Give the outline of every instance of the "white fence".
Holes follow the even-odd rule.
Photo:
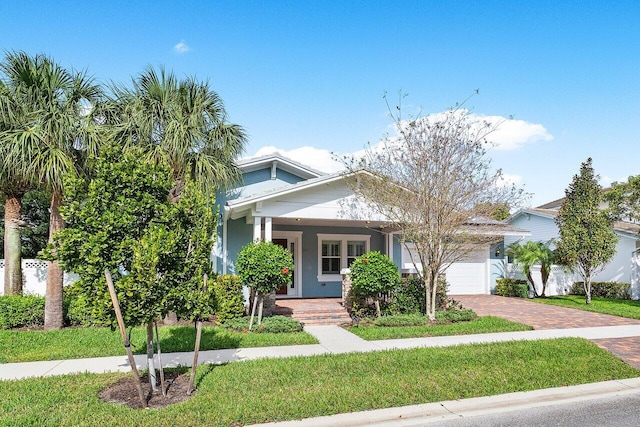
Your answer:
[[[35,259],[23,259],[22,262],[23,288],[23,293],[28,294],[44,296],[46,289],[46,275],[49,262]],[[4,293],[4,271],[5,265],[3,259],[0,259],[0,295]],[[70,274],[64,273],[64,284],[65,286],[77,280],[78,276],[74,274]]]
[[[550,274],[545,292],[545,295],[549,296],[560,295],[565,295],[569,293],[575,280],[573,273],[565,271],[562,267],[554,265]],[[531,274],[538,294],[542,293],[542,286],[541,269],[539,265],[534,265],[531,269]],[[508,277],[527,280],[526,279],[519,270],[515,268],[513,264],[507,264],[506,275]]]

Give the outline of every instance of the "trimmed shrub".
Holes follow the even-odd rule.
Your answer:
[[[291,253],[284,248],[271,242],[258,242],[256,243],[250,243],[242,248],[238,255],[235,266],[243,283],[252,288],[256,289],[263,295],[265,295],[278,290],[279,286],[291,284],[292,278],[292,274],[294,266]]]
[[[252,332],[261,333],[274,333],[299,332],[303,329],[300,322],[291,318],[283,316],[273,316],[264,318],[262,324],[252,330]],[[221,326],[233,330],[240,332],[248,332],[250,320],[249,316],[227,319]]]
[[[374,325],[383,327],[404,326],[422,326],[427,325],[429,321],[427,317],[421,314],[415,313],[413,314],[394,315],[388,316],[383,316],[379,318],[376,318],[373,322]]]
[[[373,298],[376,308],[376,313],[378,317],[381,315],[381,308],[380,303],[384,294],[394,289],[399,284],[400,276],[397,267],[389,257],[377,251],[371,251],[355,259],[350,266],[353,293],[356,298]]]
[[[438,323],[452,323],[464,321],[470,321],[475,319],[479,316],[471,309],[463,309],[461,310],[454,310],[440,311],[436,311],[436,319]]]
[[[222,275],[217,277],[214,283],[214,290],[217,302],[216,321],[221,323],[231,319],[241,317],[245,315],[244,298],[242,292],[242,283],[240,279],[237,275]]]
[[[44,311],[45,301],[44,297],[29,295],[24,296],[18,295],[6,295],[0,297],[0,329],[10,329],[24,327],[32,327],[44,325]]]
[[[626,300],[631,299],[631,287],[629,283],[617,282],[591,282],[591,296],[612,299],[617,299]],[[571,294],[584,296],[585,294],[583,283],[582,281],[574,283],[571,290]]]
[[[529,286],[527,280],[508,278],[500,278],[496,280],[495,294],[498,295],[508,297],[514,297],[527,298]]]
[[[424,313],[426,304],[425,286],[423,281],[418,276],[411,276],[403,279],[393,292],[386,311],[390,314],[394,315],[416,313]],[[439,277],[436,294],[436,310],[442,311],[456,306],[456,302],[447,296],[449,286],[444,277]]]
[[[103,322],[97,321],[95,317],[91,314],[93,309],[88,300],[79,282],[75,282],[75,283],[65,287],[63,290],[63,308],[64,322],[66,326],[109,326],[108,322]]]

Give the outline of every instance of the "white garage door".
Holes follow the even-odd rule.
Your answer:
[[[474,252],[468,256],[465,260],[454,263],[445,272],[446,277],[449,287],[448,294],[453,295],[488,294],[488,286],[487,282],[488,278],[487,267],[488,269],[489,248]],[[411,245],[409,245],[409,250],[403,247],[402,256],[403,268],[408,269],[412,266],[410,256]],[[418,268],[422,268],[419,264]]]
[[[466,259],[453,264],[445,271],[446,279],[449,285],[449,289],[448,293],[451,295],[477,294],[484,294],[488,292],[487,281],[487,267],[488,251],[479,251],[473,253]]]

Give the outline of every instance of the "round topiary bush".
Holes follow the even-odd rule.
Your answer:
[[[400,278],[397,266],[393,262],[389,257],[377,251],[372,251],[362,255],[354,260],[350,267],[351,272],[352,290],[357,295],[372,298],[376,306],[376,312],[378,317],[380,317],[380,294],[388,292],[394,289],[399,282]]]
[[[235,265],[239,276],[244,284],[256,290],[256,298],[260,297],[260,307],[262,308],[264,295],[274,292],[281,286],[290,284],[292,279],[292,274],[294,266],[291,254],[284,248],[271,242],[252,242],[242,248],[239,254]],[[262,309],[260,309],[258,317],[258,323],[261,324],[261,315]],[[255,310],[255,300],[254,302],[252,312]]]

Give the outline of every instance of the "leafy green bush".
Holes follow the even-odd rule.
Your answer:
[[[271,242],[252,242],[242,248],[238,255],[235,266],[242,281],[246,285],[259,291],[261,294],[265,295],[275,291],[281,286],[290,284],[292,279],[293,266],[293,260],[291,254],[284,248]]]
[[[283,316],[274,316],[264,318],[261,324],[250,332],[263,333],[274,333],[299,332],[303,329],[300,322],[291,318]],[[247,315],[246,317],[233,318],[226,320],[222,325],[223,327],[240,332],[248,332],[250,319]]]
[[[509,278],[500,278],[496,280],[495,294],[498,295],[508,297],[514,297],[527,298],[529,286],[526,280],[517,279]]]
[[[40,326],[44,324],[44,309],[45,301],[44,297],[40,297],[31,295],[5,295],[0,297],[0,329],[6,329]]]
[[[372,251],[362,255],[354,260],[350,266],[353,297],[362,299],[371,298],[374,302],[377,316],[381,317],[381,308],[380,301],[383,294],[392,290],[398,285],[400,278],[397,266],[394,263],[389,257],[377,251]]]
[[[460,310],[456,310],[436,311],[436,319],[438,323],[452,323],[473,320],[477,318],[477,314],[473,310],[469,309],[464,309]]]
[[[414,313],[425,313],[426,304],[425,286],[423,280],[416,276],[412,276],[402,279],[400,283],[394,290],[387,308],[388,313],[394,315]],[[436,292],[436,310],[446,310],[451,307],[455,306],[455,302],[447,296],[448,284],[443,277],[439,277]]]
[[[244,299],[242,292],[242,283],[237,275],[222,275],[217,277],[214,283],[214,288],[217,305],[216,320],[221,323],[233,318],[241,317],[245,314]]]
[[[93,308],[90,302],[87,298],[82,287],[79,282],[76,282],[63,288],[63,305],[64,321],[66,326],[109,326],[108,322],[98,320],[92,313]]]
[[[626,300],[631,299],[631,288],[629,283],[617,282],[591,282],[591,296],[612,299],[619,299]],[[571,290],[571,294],[584,296],[585,294],[583,283],[582,281],[574,283]]]

